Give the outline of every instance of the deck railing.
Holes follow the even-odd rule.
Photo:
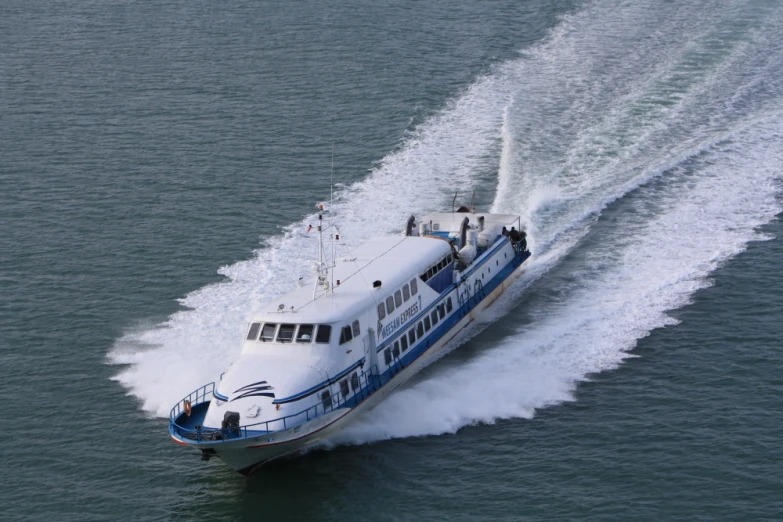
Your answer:
[[[312,406],[297,413],[274,419],[237,427],[221,428],[205,428],[201,427],[187,428],[181,426],[176,422],[182,414],[185,400],[189,400],[193,408],[207,401],[208,397],[214,397],[215,383],[210,383],[191,393],[172,408],[170,415],[170,430],[183,438],[199,442],[211,442],[237,440],[262,435],[266,435],[290,429],[315,419],[338,409],[357,405],[367,398],[380,388],[381,384],[377,372],[377,367],[373,366],[359,375],[359,386],[345,397],[341,391],[332,395],[330,386],[328,397],[319,396],[319,402]]]

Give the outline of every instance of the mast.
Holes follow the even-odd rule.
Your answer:
[[[317,275],[313,291],[313,299],[317,298],[320,286],[324,293],[329,291],[330,286],[327,277],[328,270],[325,265],[324,260],[323,235],[323,205],[319,205],[319,209],[317,233],[318,231],[318,260],[316,264],[316,271]]]

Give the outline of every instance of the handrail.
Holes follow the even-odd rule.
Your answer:
[[[182,413],[182,409],[184,406],[185,401],[189,401],[192,407],[202,403],[206,402],[208,394],[214,396],[215,383],[211,382],[190,393],[175,405],[170,412],[170,421],[174,422]]]
[[[182,413],[181,404],[190,399],[192,407],[205,402],[208,395],[214,396],[214,382],[203,386],[187,396],[173,407],[170,414],[170,429],[182,437],[199,442],[212,442],[243,439],[248,437],[248,431],[268,434],[293,428],[322,416],[331,411],[335,411],[346,406],[353,401],[357,404],[366,399],[382,386],[377,374],[377,369],[374,365],[359,375],[359,387],[352,392],[348,397],[344,397],[341,391],[332,395],[330,386],[328,389],[330,393],[329,397],[323,398],[316,404],[297,413],[266,421],[230,428],[198,428],[190,429],[180,426],[176,421]],[[251,437],[257,433],[251,433]]]

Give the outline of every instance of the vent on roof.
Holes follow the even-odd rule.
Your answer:
[[[379,288],[382,286],[382,282],[379,280],[377,280],[373,282],[373,288]]]

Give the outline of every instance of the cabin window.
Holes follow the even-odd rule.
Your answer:
[[[276,332],[277,324],[273,323],[265,323],[262,329],[260,339],[263,342],[273,342],[275,333]]]
[[[349,389],[348,380],[347,378],[340,381],[340,387],[343,398],[343,399],[347,399],[347,398],[349,394]]]
[[[355,320],[352,324],[352,328],[353,336],[355,337],[359,337],[361,332],[360,328],[360,324],[358,320]]]
[[[427,273],[428,277],[429,278],[433,277],[434,273],[434,272],[433,268],[429,268]]]
[[[395,306],[399,308],[402,304],[402,295],[400,290],[397,290],[394,295]]]
[[[395,359],[399,358],[400,354],[399,341],[395,341],[393,346],[392,353],[392,354]]]
[[[429,316],[425,316],[424,319],[424,328],[427,333],[430,330],[431,326],[430,318]]]
[[[448,313],[450,313],[451,312],[453,308],[452,304],[452,300],[450,296],[449,296],[446,303],[446,308]]]
[[[351,376],[351,387],[354,392],[360,388],[360,383],[359,378],[357,372],[353,372]]]
[[[447,262],[449,265],[452,261],[452,256],[450,253],[447,257]]]
[[[433,230],[435,231],[439,231],[440,229],[440,224],[438,223],[433,223]]]
[[[278,333],[277,337],[277,341],[281,343],[290,343],[293,339],[296,324],[281,324]]]
[[[402,289],[403,297],[404,301],[407,301],[410,297],[410,292],[408,284],[405,284]]]
[[[390,348],[389,350],[388,348],[384,350],[384,358],[386,366],[391,366],[392,362],[392,358]]]
[[[379,320],[383,320],[385,318],[386,314],[385,310],[384,303],[379,303],[377,307],[378,314]]]
[[[440,319],[443,319],[444,318],[446,313],[445,310],[445,305],[442,304],[438,306],[439,315]]]
[[[427,271],[420,276],[423,282],[426,282],[428,280],[428,276]]]
[[[417,294],[417,281],[415,278],[410,281],[410,288],[411,294],[412,296]]]
[[[400,338],[401,349],[404,353],[408,348],[408,336],[403,334]]]
[[[340,336],[339,343],[341,345],[346,343],[352,340],[353,336],[352,335],[351,328],[350,326],[346,326],[342,328]]]
[[[423,322],[419,322],[417,326],[417,335],[418,339],[421,339],[423,337],[424,333],[424,327],[422,323]]]
[[[331,332],[332,328],[330,325],[319,325],[317,330],[316,341],[318,343],[326,344],[330,343]]]
[[[322,406],[324,410],[325,410],[331,406],[331,394],[329,390],[327,389],[321,394]]]
[[[247,340],[254,341],[257,339],[259,332],[261,324],[262,323],[252,323],[249,330],[247,337]]]
[[[431,317],[432,322],[433,326],[438,324],[439,319],[438,317],[438,313],[437,309],[435,310],[433,310],[430,317]]]
[[[386,309],[388,314],[391,314],[394,310],[394,299],[392,296],[388,296],[386,300]]]
[[[437,268],[438,271],[442,270],[445,266],[445,264],[443,260],[438,263]]]
[[[296,338],[296,343],[310,343],[313,337],[314,325],[310,324],[303,324],[299,326]]]
[[[408,333],[408,337],[410,346],[414,346],[416,339],[415,329],[412,328]]]

